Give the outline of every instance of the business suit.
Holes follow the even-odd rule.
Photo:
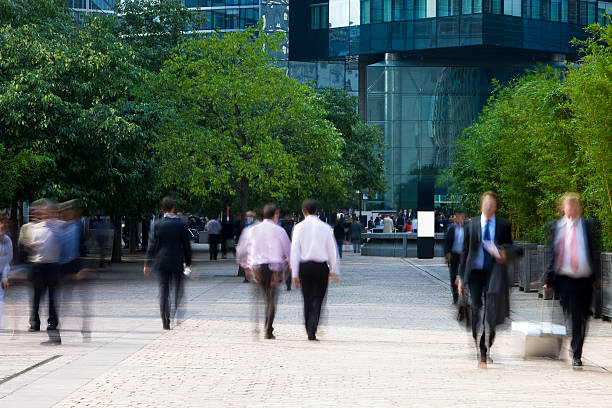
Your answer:
[[[164,329],[170,329],[170,305],[169,298],[170,284],[174,283],[174,312],[176,313],[182,297],[183,287],[183,264],[191,265],[192,252],[187,225],[176,216],[168,214],[155,223],[153,237],[147,253],[147,265],[157,272],[159,280],[160,312]]]
[[[456,280],[458,273],[461,256],[461,252],[454,252],[453,247],[455,243],[456,228],[464,228],[463,225],[458,225],[453,223],[448,230],[446,235],[445,242],[445,254],[450,255],[449,266],[449,272],[450,284],[453,297],[453,304],[457,303],[458,299],[458,289],[456,284]]]
[[[584,262],[588,268],[584,274],[574,276],[563,270],[563,261],[560,257],[560,250],[561,240],[565,238],[563,219],[551,222],[547,225],[548,235],[548,252],[550,261],[547,267],[544,282],[555,289],[559,295],[562,307],[572,325],[572,334],[571,347],[574,359],[581,359],[583,346],[587,327],[587,322],[593,294],[593,284],[599,281],[601,276],[600,263],[599,243],[594,222],[581,217],[576,224],[581,235],[577,238],[582,246]]]
[[[495,327],[489,324],[489,337],[487,342],[485,325],[486,315],[482,318],[481,313],[483,307],[483,297],[487,294],[489,282],[493,272],[506,274],[506,265],[498,264],[495,259],[491,257],[491,265],[485,265],[475,268],[477,261],[481,260],[485,251],[481,252],[483,237],[481,217],[476,217],[466,225],[464,231],[464,240],[459,269],[459,275],[462,282],[469,288],[472,310],[472,334],[475,341],[479,343],[481,358],[486,358],[488,349],[493,345],[495,334]],[[512,244],[511,229],[510,224],[506,219],[492,216],[494,224],[494,232],[492,236],[494,242],[498,247],[503,245]],[[481,324],[482,332],[478,341]]]

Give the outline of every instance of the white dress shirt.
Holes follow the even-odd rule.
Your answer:
[[[482,213],[480,218],[481,236],[481,242],[477,257],[475,258],[472,267],[472,269],[482,270],[484,266],[484,249],[482,243],[484,239],[485,233],[485,228],[487,221],[487,219]],[[494,214],[493,216],[489,218],[489,229],[490,241],[494,241],[495,237],[496,225],[496,218]]]
[[[309,215],[301,222],[297,224],[294,228],[292,236],[291,253],[291,263],[292,275],[294,278],[299,276],[299,269],[300,263],[309,261],[316,262],[327,262],[331,274],[339,274],[339,268],[336,242],[333,233],[333,229],[327,224],[322,221],[315,215]]]
[[[264,221],[247,228],[243,233],[245,236],[243,242],[242,235],[239,244],[239,258],[243,267],[251,268],[255,268],[261,265],[268,264],[271,270],[280,271],[284,269],[285,265],[289,263],[291,244],[286,232],[283,228],[277,225],[272,220],[266,219]]]
[[[564,244],[563,259],[557,259],[558,270],[558,274],[574,278],[588,278],[592,273],[587,256],[587,247],[582,218],[572,220],[565,216],[558,221],[557,228],[557,232],[555,242],[555,249],[559,255],[561,240],[564,240]],[[571,265],[571,227],[576,228],[576,237],[578,257],[578,267],[575,271]]]
[[[34,253],[31,257],[31,261],[34,263],[56,263],[59,261],[61,250],[60,242],[56,233],[55,232],[59,226],[60,221],[50,220],[46,220],[35,224],[33,232],[33,238],[31,243]]]

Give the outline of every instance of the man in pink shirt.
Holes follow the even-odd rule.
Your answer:
[[[265,313],[265,339],[274,339],[273,328],[277,297],[277,292],[276,288],[278,284],[285,281],[285,272],[289,264],[291,243],[284,229],[277,224],[279,219],[279,211],[274,204],[267,204],[263,210],[264,220],[260,223],[253,225],[243,232],[237,249],[239,264],[245,269],[248,279],[260,286],[266,302]]]

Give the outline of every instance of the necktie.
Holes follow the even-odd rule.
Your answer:
[[[488,251],[487,251],[483,249],[484,256],[483,263],[483,270],[488,271],[491,269],[492,262],[492,258]],[[489,241],[491,240],[490,233],[489,224],[490,226],[490,221],[488,218],[486,221],[483,238],[483,241]]]
[[[570,262],[571,268],[573,272],[578,272],[578,251],[577,246],[576,227],[574,222],[571,227],[570,234]]]

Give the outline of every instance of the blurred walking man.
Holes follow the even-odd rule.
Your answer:
[[[457,304],[458,298],[457,278],[461,254],[463,249],[464,235],[464,229],[463,222],[466,214],[462,211],[456,211],[453,224],[449,227],[445,241],[445,256],[446,262],[449,267],[450,281],[451,289],[453,297],[453,304]]]
[[[305,219],[296,225],[293,232],[291,251],[291,270],[295,288],[301,285],[304,302],[304,315],[307,334],[310,341],[317,341],[316,333],[320,317],[322,304],[326,294],[329,279],[339,280],[339,269],[336,244],[332,228],[317,217],[317,202],[312,199],[306,199],[301,206]]]
[[[34,288],[31,308],[29,332],[35,332],[40,330],[39,306],[42,295],[48,291],[48,305],[49,309],[47,331],[50,339],[40,344],[49,345],[61,345],[61,338],[58,330],[59,320],[56,305],[56,292],[60,276],[59,261],[61,252],[60,231],[59,222],[57,218],[57,208],[56,203],[44,199],[31,203],[41,220],[34,227],[32,234],[32,240],[29,244],[32,265],[31,280]]]
[[[176,213],[176,201],[169,197],[165,197],[162,201],[161,209],[164,213],[163,219],[155,223],[153,239],[148,249],[146,262],[144,270],[144,274],[148,276],[151,268],[158,274],[159,283],[160,311],[164,330],[170,330],[171,309],[169,296],[171,283],[174,289],[174,307],[173,314],[176,314],[181,303],[183,289],[184,263],[190,270],[192,259],[191,246],[187,224],[182,221]]]
[[[291,243],[285,230],[277,224],[279,219],[279,211],[274,204],[267,204],[262,211],[264,219],[261,223],[251,226],[244,236],[244,241],[241,240],[239,250],[241,252],[239,258],[243,261],[248,258],[247,264],[244,265],[250,280],[261,287],[261,292],[265,299],[265,339],[275,339],[273,328],[277,299],[277,286],[285,281],[285,274],[289,265]],[[249,252],[244,255],[244,251]]]
[[[548,248],[550,261],[545,278],[546,287],[553,287],[560,297],[562,308],[568,317],[567,321],[571,323],[572,334],[571,347],[574,367],[582,367],[582,350],[587,329],[587,323],[593,292],[593,287],[600,285],[600,263],[599,246],[593,223],[582,216],[582,207],[578,193],[567,193],[561,199],[560,213],[564,214],[562,218],[549,224],[549,235]]]
[[[499,259],[492,255],[485,247],[491,244],[499,247],[512,243],[510,223],[506,220],[495,216],[498,206],[498,199],[494,192],[488,191],[481,196],[481,216],[473,219],[464,229],[464,241],[460,264],[458,282],[458,292],[461,294],[465,293],[465,286],[469,288],[472,311],[472,334],[476,344],[480,335],[479,347],[480,351],[479,362],[480,366],[486,366],[488,354],[493,344],[495,336],[495,327],[487,323],[486,308],[483,308],[483,298],[486,298],[492,271],[496,264],[506,264],[505,252],[498,253]],[[501,273],[507,273],[504,267]],[[488,340],[486,334],[488,324]],[[482,325],[482,332],[479,331]]]

